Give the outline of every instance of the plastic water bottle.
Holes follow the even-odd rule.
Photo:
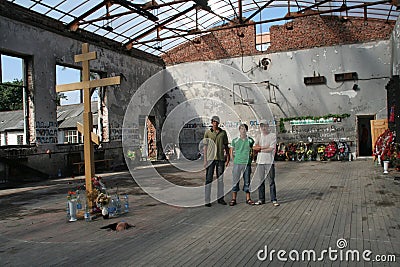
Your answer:
[[[127,213],[129,212],[129,201],[128,196],[126,193],[124,196],[124,212]]]
[[[90,217],[89,206],[86,200],[85,205],[85,210],[84,217],[86,222],[88,222],[92,219]]]
[[[120,215],[122,211],[121,212],[122,207],[121,206],[121,202],[119,197],[117,194],[116,199],[116,215]]]
[[[80,210],[82,209],[82,205],[80,197],[80,193],[78,189],[77,191],[77,209]]]
[[[67,200],[67,206],[66,213],[67,211],[67,216],[66,217],[68,222],[70,219],[70,213],[69,204]]]
[[[116,199],[112,198],[110,204],[110,206],[108,208],[109,213],[109,217],[115,217],[116,213],[116,205],[115,200]]]

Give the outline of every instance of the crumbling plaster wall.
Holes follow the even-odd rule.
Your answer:
[[[248,72],[249,78],[254,81],[268,81],[279,87],[268,89],[264,85],[259,86],[269,101],[269,105],[276,119],[306,116],[324,116],[330,114],[350,114],[350,118],[345,118],[338,127],[345,131],[324,135],[329,138],[346,138],[352,141],[356,141],[356,115],[375,115],[377,119],[386,118],[387,114],[385,86],[389,80],[391,59],[390,41],[378,41],[359,44],[343,45],[267,54],[243,58],[243,67],[241,57],[221,61],[246,71],[254,69]],[[358,80],[352,81],[336,82],[334,78],[335,73],[357,72]],[[288,126],[287,130],[294,133],[285,136],[281,135],[282,139],[290,139],[294,141],[305,141],[306,134],[299,134],[298,129]],[[304,77],[320,76],[326,76],[326,84],[314,85],[305,85]],[[257,66],[262,58],[269,58],[271,62],[266,70]],[[353,89],[354,84],[358,84],[358,90]],[[319,137],[314,135],[316,139],[325,140]]]
[[[74,56],[81,53],[82,41],[77,40],[21,22],[0,16],[0,50],[4,53],[25,58],[32,64],[32,71],[28,73],[28,80],[33,82],[29,88],[32,101],[29,106],[30,142],[38,145],[36,152],[39,155],[49,151],[53,152],[52,160],[53,164],[43,164],[42,158],[31,156],[28,164],[32,166],[40,166],[41,170],[53,175],[60,168],[65,170],[65,152],[69,150],[63,146],[57,146],[56,94],[55,90],[56,80],[56,64],[81,68],[81,63],[74,63]],[[105,96],[107,107],[105,112],[108,116],[109,131],[106,137],[109,141],[102,145],[105,150],[105,158],[114,158],[114,164],[118,165],[124,162],[121,144],[122,125],[126,107],[137,89],[145,80],[163,68],[162,62],[147,61],[108,49],[90,42],[88,50],[97,52],[97,59],[90,61],[90,70],[105,73],[107,77],[121,75],[121,86],[107,87]]]
[[[268,54],[258,56],[244,57],[242,67],[241,58],[236,58],[221,60],[221,62],[247,71],[250,79],[256,82],[263,81],[269,81],[280,88],[275,90],[276,99],[269,99],[273,102],[269,104],[277,118],[303,116],[309,115],[322,116],[329,113],[336,114],[342,113],[361,114],[376,114],[378,118],[386,117],[386,97],[384,88],[390,76],[390,66],[391,54],[389,41],[380,41],[361,44],[334,46]],[[357,72],[359,80],[339,82],[334,81],[334,73]],[[326,76],[327,84],[315,85],[305,85],[303,77]],[[257,66],[262,58],[269,58],[271,62],[266,70]],[[268,90],[260,85],[260,89],[264,91],[267,98],[269,98]],[[360,90],[353,90],[353,84],[358,84]]]

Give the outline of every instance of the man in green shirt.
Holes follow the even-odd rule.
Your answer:
[[[228,138],[226,131],[222,130],[219,126],[220,122],[220,118],[217,116],[213,116],[211,120],[212,125],[211,129],[207,130],[204,135],[204,167],[206,168],[205,207],[211,207],[211,185],[213,180],[213,176],[214,170],[216,170],[217,180],[217,195],[218,203],[225,205],[227,204],[224,200],[224,190],[223,175],[225,166],[228,166],[230,159],[229,155]]]
[[[250,185],[251,163],[252,159],[251,154],[254,143],[253,139],[247,135],[248,127],[246,124],[242,124],[239,126],[240,136],[232,140],[231,148],[230,150],[231,158],[234,158],[234,165],[232,175],[233,179],[232,198],[230,202],[230,206],[236,205],[236,201],[237,193],[240,189],[239,188],[239,183],[241,174],[243,173],[244,185],[243,190],[246,194],[246,203],[250,205],[254,205],[254,203],[250,197]]]

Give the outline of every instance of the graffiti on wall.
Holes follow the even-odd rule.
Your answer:
[[[117,122],[111,122],[110,125],[110,141],[121,141],[122,139],[122,125],[121,125]]]
[[[288,133],[281,133],[277,135],[277,139],[281,142],[289,142],[302,141],[306,142],[311,140],[314,142],[324,142],[344,140],[355,140],[354,132],[354,128],[340,123],[333,124],[315,125],[292,125]]]
[[[58,142],[57,138],[58,134],[58,124],[55,120],[55,122],[47,121],[48,122],[40,121],[36,121],[36,143],[41,144],[45,144],[56,143]]]
[[[128,141],[128,144],[133,147],[140,147],[140,139],[139,128],[138,124],[134,123],[133,123],[131,128],[124,128],[123,131],[124,139],[125,137]],[[122,130],[121,131],[122,133]]]

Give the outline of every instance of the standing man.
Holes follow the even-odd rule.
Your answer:
[[[234,163],[232,175],[233,179],[232,198],[229,204],[233,206],[237,204],[237,193],[240,189],[239,184],[241,174],[243,173],[243,179],[244,181],[243,190],[246,194],[246,203],[250,205],[256,204],[251,200],[250,193],[250,185],[251,165],[252,159],[251,154],[254,143],[253,139],[247,135],[248,127],[246,124],[241,124],[239,127],[240,136],[232,140],[230,152],[230,156]]]
[[[258,152],[257,157],[257,171],[260,178],[261,183],[258,189],[259,195],[259,200],[254,204],[260,205],[265,203],[265,180],[268,179],[270,190],[270,195],[271,201],[274,206],[279,206],[279,203],[277,201],[276,195],[275,174],[274,157],[276,146],[276,136],[274,133],[270,133],[268,124],[266,120],[260,120],[260,134],[256,138],[254,148],[254,150]]]
[[[213,178],[214,170],[216,170],[217,179],[218,183],[217,193],[218,203],[225,205],[227,204],[224,200],[224,190],[223,175],[225,166],[228,166],[230,160],[228,143],[228,137],[226,131],[222,130],[219,126],[220,122],[220,118],[217,116],[213,116],[211,120],[212,125],[211,129],[207,130],[204,135],[204,167],[206,168],[205,207],[211,207],[211,185]]]

